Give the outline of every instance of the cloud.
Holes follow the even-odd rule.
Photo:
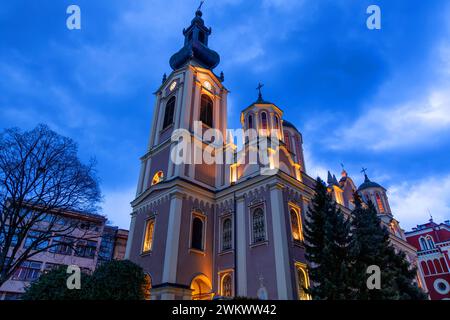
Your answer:
[[[416,147],[420,144],[424,144],[436,142],[448,137],[450,130],[450,86],[445,88],[433,89],[423,98],[419,99],[414,99],[392,107],[375,107],[370,109],[363,115],[357,119],[354,123],[340,131],[333,139],[332,147],[337,149],[344,148],[364,148],[378,151],[396,148],[401,148]]]
[[[413,181],[405,182],[389,187],[388,189],[391,208],[395,218],[400,222],[403,229],[409,230],[419,224],[426,223],[429,219],[429,213],[431,213],[435,222],[439,223],[450,219],[450,194],[448,191],[450,187],[450,175],[441,177],[434,177],[414,182]]]
[[[136,192],[136,187],[127,187],[129,188],[117,189],[110,189],[104,191],[104,201],[102,205],[102,213],[106,215],[109,221],[110,220],[114,226],[115,225],[119,226],[120,228],[129,229],[131,208],[130,202],[135,198]]]
[[[326,168],[324,164],[314,159],[312,153],[308,151],[310,149],[309,148],[306,144],[304,147],[304,153],[306,172],[309,176],[315,179],[319,177],[326,182],[328,169]]]

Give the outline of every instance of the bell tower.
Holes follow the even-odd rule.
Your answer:
[[[216,75],[213,70],[220,63],[220,57],[218,53],[208,47],[209,40],[212,30],[206,26],[199,8],[189,26],[183,30],[184,42],[183,47],[170,58],[170,65],[173,70],[168,77],[164,76],[162,84],[155,93],[154,111],[147,151],[141,159],[141,169],[137,189],[137,195],[141,194],[157,183],[180,177],[197,183],[207,188],[214,188],[223,186],[226,182],[224,165],[204,164],[203,153],[208,143],[214,141],[212,155],[219,157],[227,142],[215,137],[219,132],[222,137],[226,137],[227,119],[227,97],[228,91],[223,84],[224,78],[223,73]],[[174,163],[172,155],[182,153],[183,163]],[[179,150],[181,140],[185,149]]]

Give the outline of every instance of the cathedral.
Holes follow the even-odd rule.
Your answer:
[[[315,179],[309,176],[305,169],[302,134],[294,125],[283,118],[283,109],[264,99],[260,89],[258,98],[241,112],[241,128],[257,134],[246,134],[239,150],[236,141],[227,137],[227,89],[224,85],[224,76],[215,74],[213,70],[220,63],[220,56],[207,45],[212,30],[206,26],[199,8],[189,27],[183,30],[184,46],[170,58],[171,74],[164,77],[162,85],[157,89],[150,135],[146,151],[142,157],[136,197],[131,203],[132,209],[130,231],[125,257],[140,265],[145,271],[148,284],[147,298],[154,300],[186,299],[203,300],[225,297],[249,297],[262,299],[299,300],[311,299],[303,288],[309,286],[308,269],[303,241],[302,222],[314,193]],[[385,189],[365,176],[364,184],[357,187],[344,169],[340,179],[328,173],[328,189],[337,204],[345,214],[349,215],[353,207],[352,198],[356,190],[366,202],[369,198],[376,206],[382,222],[389,230],[392,244],[407,255],[407,259],[414,265],[417,259],[416,249],[406,242],[404,233],[393,216]],[[231,154],[230,161],[208,163],[203,161],[174,162],[172,156],[178,150],[180,129],[184,133],[182,138],[190,141],[187,157],[207,149],[215,155]],[[247,161],[252,152],[260,150],[264,139],[266,146],[263,152],[269,161]],[[202,134],[213,128],[225,138],[206,141]],[[268,132],[275,132],[275,138],[267,142]],[[200,132],[195,126],[200,120]]]

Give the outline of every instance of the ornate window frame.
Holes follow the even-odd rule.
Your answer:
[[[294,266],[295,264],[295,272],[296,286],[298,299],[300,300],[299,294],[300,290],[299,285],[300,281],[298,273],[299,273],[299,270],[301,270],[305,278],[306,286],[308,288],[310,287],[310,283],[308,273],[308,268],[306,264],[301,262],[295,261]],[[308,294],[306,294],[307,298],[306,300],[311,300],[311,296]]]
[[[291,236],[291,240],[295,243],[303,243],[304,239],[303,231],[303,227],[302,210],[299,205],[296,204],[289,200],[288,205],[289,223],[291,232],[290,234]],[[292,210],[296,213],[297,217],[300,239],[294,239],[292,225],[291,214],[291,210]]]
[[[144,255],[151,254],[153,251],[155,240],[156,219],[156,214],[152,214],[152,215],[146,218],[145,220],[141,245],[141,255]],[[148,227],[150,223],[153,223],[153,227],[151,239],[151,244],[149,249],[148,250],[144,250],[146,240],[147,232]]]
[[[249,220],[248,229],[249,227],[249,241],[250,247],[253,247],[261,245],[268,244],[268,235],[267,214],[266,205],[265,201],[263,201],[249,206],[248,216]],[[253,216],[254,212],[258,209],[260,209],[263,211],[264,223],[264,237],[265,239],[261,241],[255,242],[253,240]]]
[[[235,280],[234,269],[230,269],[224,269],[218,272],[218,291],[220,296],[223,296],[223,281],[226,276],[230,276],[231,278],[231,297],[234,297],[235,295],[235,291],[234,284]]]
[[[229,213],[226,214],[221,216],[219,222],[220,220],[219,231],[220,229],[219,235],[220,233],[219,242],[219,252],[221,253],[225,253],[232,252],[234,249],[234,229],[235,229],[233,216]],[[231,247],[227,249],[223,249],[223,239],[224,233],[223,224],[228,218],[231,222]]]
[[[191,213],[190,221],[189,238],[189,245],[188,243],[189,252],[197,253],[202,255],[206,255],[206,238],[207,222],[207,218],[206,214],[205,214],[199,210],[193,210]],[[202,249],[194,248],[192,247],[193,225],[194,220],[195,218],[199,218],[202,222],[203,223],[202,227]]]

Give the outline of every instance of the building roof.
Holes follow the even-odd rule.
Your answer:
[[[298,132],[300,131],[290,122],[286,120],[283,120],[283,125],[284,127],[288,127],[293,129],[297,131]]]
[[[361,191],[365,189],[372,188],[380,188],[385,190],[386,189],[377,183],[372,181],[368,178],[367,174],[365,174],[365,179],[363,183],[359,186],[358,191]]]

